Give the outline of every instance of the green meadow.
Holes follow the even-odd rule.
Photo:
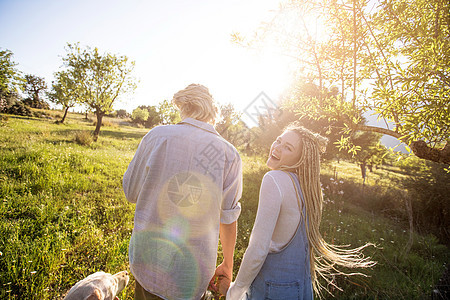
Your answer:
[[[85,119],[83,114],[69,114],[65,124],[56,124],[54,120],[63,114],[57,111],[49,111],[53,118],[30,118],[8,115],[1,119],[0,134],[0,299],[59,299],[75,283],[90,274],[100,270],[111,273],[129,269],[127,248],[133,225],[134,205],[127,202],[122,190],[122,177],[141,139],[149,129],[133,127],[117,119],[106,119],[97,142],[76,142],[94,128],[92,119]],[[368,276],[335,277],[342,291],[330,288],[336,299],[429,299],[449,260],[449,249],[434,236],[409,231],[408,220],[400,217],[396,210],[404,210],[404,205],[398,196],[403,192],[396,182],[408,175],[392,166],[374,169],[363,187],[359,169],[354,163],[333,161],[322,163],[322,179],[325,202],[321,231],[328,243],[357,246],[367,243],[376,244],[365,249],[365,253],[378,263],[371,269],[361,271]],[[265,158],[242,155],[244,167],[244,188],[235,257],[235,276],[248,241],[257,209],[259,188],[262,177],[268,170],[265,166]],[[134,281],[132,277],[125,291],[118,295],[120,299],[133,299]],[[388,202],[392,204],[392,213],[379,213]],[[323,298],[335,299],[330,295],[324,293]]]

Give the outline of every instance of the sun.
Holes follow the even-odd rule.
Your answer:
[[[274,47],[268,47],[254,59],[259,70],[253,79],[255,84],[259,84],[264,88],[263,92],[274,97],[280,96],[283,91],[288,88],[292,79],[292,72],[291,67],[292,63],[292,59],[284,55]]]

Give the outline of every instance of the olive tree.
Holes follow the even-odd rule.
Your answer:
[[[23,90],[29,97],[23,100],[25,104],[31,107],[36,108],[43,108],[48,109],[49,105],[40,97],[44,94],[47,88],[47,84],[44,79],[45,78],[30,74],[25,74],[25,81],[22,86]]]
[[[77,85],[77,93],[79,101],[93,111],[97,118],[96,127],[93,134],[95,142],[98,137],[102,123],[103,116],[113,111],[113,106],[116,101],[125,94],[133,91],[136,87],[136,80],[132,75],[135,63],[129,60],[127,56],[119,56],[108,53],[101,54],[97,48],[87,47],[83,49],[77,44],[68,44],[67,49],[67,55],[63,59],[68,77]]]
[[[52,86],[51,90],[48,94],[49,100],[54,103],[62,106],[64,110],[64,114],[60,122],[63,123],[67,115],[69,109],[79,103],[79,95],[78,86],[76,82],[70,76],[67,71],[61,71],[55,73],[55,81],[52,82]]]
[[[18,96],[17,92],[19,86],[23,85],[23,80],[21,77],[21,73],[16,68],[17,63],[13,62],[13,52],[7,50],[0,50],[0,110],[5,109],[13,104],[17,100]]]

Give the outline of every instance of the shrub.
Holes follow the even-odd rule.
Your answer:
[[[50,107],[48,103],[42,100],[38,99],[27,98],[22,100],[24,104],[30,107],[40,109],[50,109]]]
[[[2,98],[0,94],[0,112],[3,112],[5,109],[6,111],[7,105],[6,99],[3,99],[3,96]]]
[[[20,102],[16,102],[16,103],[6,109],[6,113],[15,115],[28,116],[32,116],[32,113],[29,107],[25,106],[24,104]]]
[[[441,241],[446,244],[450,243],[450,205],[448,199],[450,192],[450,173],[446,172],[445,165],[419,159],[415,157],[410,157],[399,164],[402,168],[410,172],[410,175],[402,182],[404,186],[412,196],[412,205],[414,217],[419,229],[430,231],[438,236]]]
[[[85,146],[89,145],[93,142],[93,138],[91,133],[88,131],[79,131],[75,133],[75,142],[78,144]]]
[[[130,116],[125,109],[120,109],[116,111],[116,117],[121,118],[125,118]]]
[[[133,122],[138,123],[142,123],[146,121],[149,117],[149,111],[145,109],[137,108],[134,111],[133,109],[132,116]]]
[[[0,125],[2,126],[6,125],[7,121],[8,123],[9,118],[8,116],[0,115],[0,121],[1,121]]]

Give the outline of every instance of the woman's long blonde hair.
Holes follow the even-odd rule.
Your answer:
[[[353,275],[357,274],[364,275],[360,273],[345,273],[335,268],[338,266],[353,268],[365,268],[373,266],[375,262],[371,261],[369,257],[364,257],[361,250],[371,244],[370,243],[354,249],[345,249],[347,246],[341,246],[331,245],[324,241],[319,230],[322,214],[323,197],[321,188],[320,177],[320,153],[324,152],[327,144],[328,140],[318,134],[314,133],[295,123],[289,125],[284,131],[292,131],[297,133],[300,138],[300,157],[298,162],[292,166],[282,166],[281,169],[295,169],[304,196],[306,212],[305,222],[306,226],[306,231],[309,243],[311,276],[315,293],[320,296],[324,286],[320,284],[319,277],[322,277],[327,283],[339,289],[336,285],[333,280],[334,275]]]

